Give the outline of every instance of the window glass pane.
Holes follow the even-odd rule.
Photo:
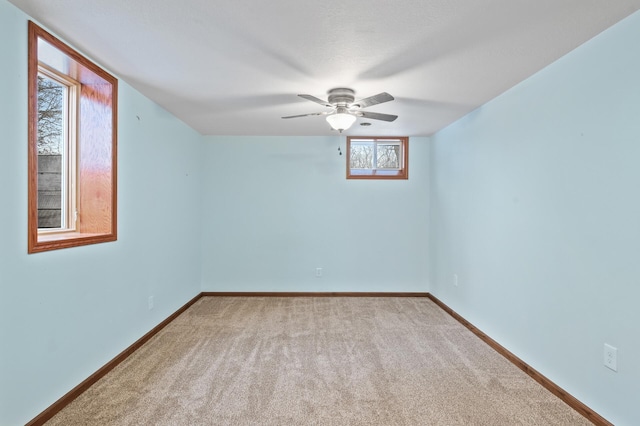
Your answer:
[[[39,63],[44,64],[56,71],[62,74],[69,75],[71,70],[74,66],[77,68],[77,64],[67,55],[46,41],[39,38],[37,42],[38,44],[38,59]]]
[[[41,74],[38,78],[38,107],[37,130],[38,166],[38,228],[61,228],[63,224],[63,199],[64,195],[63,184],[63,157],[65,153],[64,144],[65,116],[64,112],[67,87]]]
[[[400,144],[377,144],[377,162],[376,167],[379,169],[400,169]]]
[[[374,162],[374,143],[359,143],[352,143],[350,153],[350,168],[355,169],[372,169]]]

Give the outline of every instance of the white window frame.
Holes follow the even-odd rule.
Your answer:
[[[52,80],[66,88],[63,103],[62,119],[63,123],[62,136],[62,176],[61,195],[62,201],[61,224],[60,228],[38,228],[38,234],[45,235],[60,233],[72,232],[77,229],[77,148],[78,108],[80,88],[79,82],[40,63],[38,63],[38,75]]]

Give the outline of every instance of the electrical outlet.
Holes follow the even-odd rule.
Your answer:
[[[453,285],[457,287],[458,285],[458,276],[457,274],[453,274]]]
[[[612,370],[617,372],[617,348],[614,347],[605,343],[604,346],[604,365],[608,368]]]
[[[315,276],[318,278],[322,277],[323,273],[323,269],[321,268],[316,268]]]
[[[153,296],[149,296],[148,299],[148,309],[149,311],[153,310],[154,306],[154,298]]]

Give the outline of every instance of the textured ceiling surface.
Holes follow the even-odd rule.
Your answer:
[[[345,135],[430,135],[512,87],[628,15],[640,9],[640,0],[326,0],[322,1],[286,0],[178,0],[9,0],[34,19],[203,134],[220,135],[336,135],[322,116],[282,120],[282,116],[320,112],[325,108],[295,95],[308,94],[327,100],[326,91],[337,86],[355,89],[357,100],[385,91],[396,97],[394,101],[370,107],[367,111],[399,115],[392,123],[371,120],[371,127],[359,127],[362,117]]]

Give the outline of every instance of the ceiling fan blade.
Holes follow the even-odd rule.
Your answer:
[[[316,113],[313,113],[297,115],[281,117],[284,119],[297,118],[301,117],[312,116],[326,115],[329,113],[327,112],[320,112]]]
[[[320,99],[311,95],[305,94],[298,94],[299,98],[300,97],[327,107],[333,108],[333,105],[330,104],[326,101]]]
[[[364,108],[386,102],[394,100],[393,96],[383,91],[382,93],[369,97],[362,99],[351,104],[352,107],[359,106],[359,108]]]
[[[363,112],[358,112],[358,116],[370,119],[380,120],[390,122],[394,121],[398,116],[394,115],[378,113],[374,112],[369,112],[361,111]]]

